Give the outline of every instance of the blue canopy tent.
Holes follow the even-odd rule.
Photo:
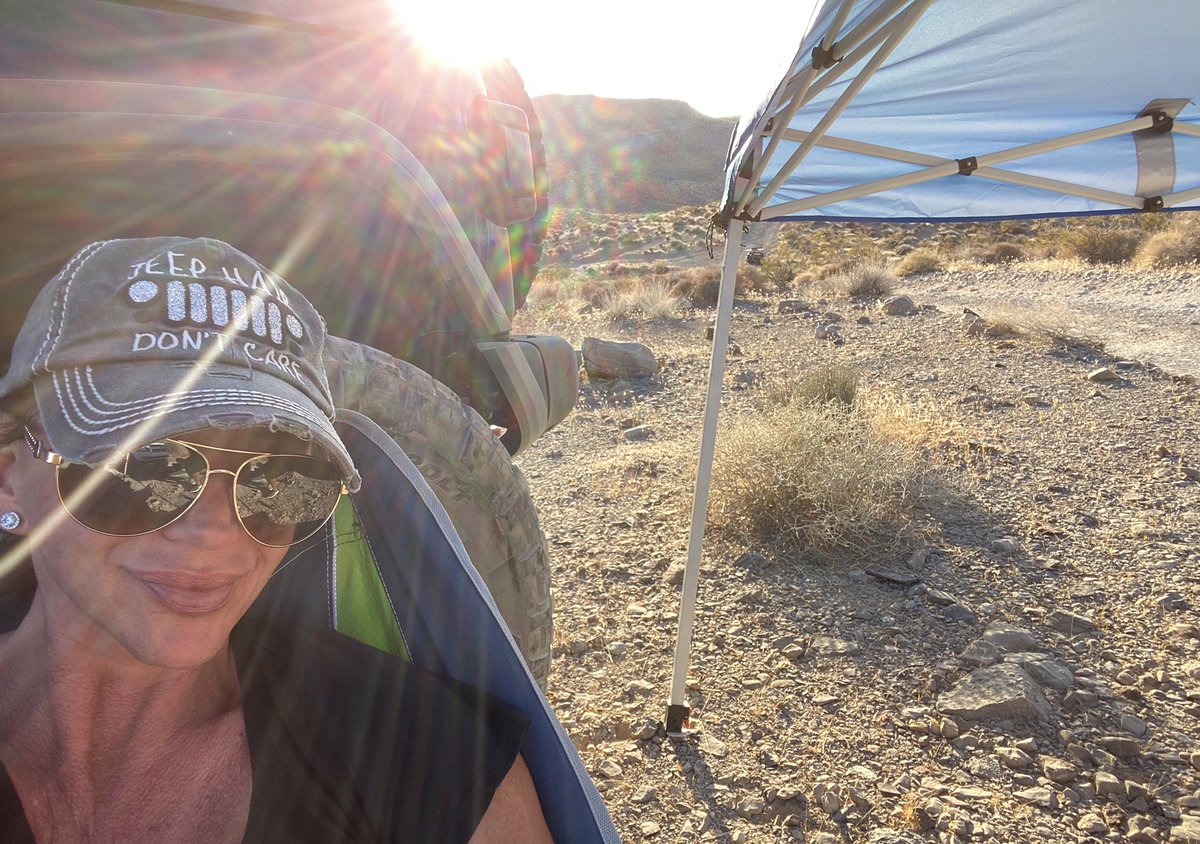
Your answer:
[[[744,226],[762,221],[841,221],[942,222],[1200,210],[1200,62],[1194,51],[1200,31],[1200,4],[1192,0],[1003,0],[821,0],[796,53],[775,89],[736,125],[726,158],[724,195],[716,219],[727,235],[667,727],[678,733],[688,716],[684,691],[736,268]]]

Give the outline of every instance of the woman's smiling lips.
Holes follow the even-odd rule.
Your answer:
[[[237,578],[225,575],[204,577],[173,572],[131,572],[155,599],[172,611],[183,614],[204,614],[217,611],[227,603],[233,592]]]

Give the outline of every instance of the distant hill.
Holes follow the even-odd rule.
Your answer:
[[[720,195],[724,157],[735,120],[705,117],[681,101],[609,99],[590,96],[547,95],[534,99],[545,138],[551,181],[552,207],[612,213],[659,211],[714,202]]]

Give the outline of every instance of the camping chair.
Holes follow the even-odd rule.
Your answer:
[[[321,539],[293,548],[248,613],[245,621],[269,625],[285,618],[287,624],[308,629],[331,628],[429,669],[483,690],[530,717],[530,727],[521,750],[535,784],[550,831],[557,842],[609,844],[620,841],[601,798],[570,741],[526,667],[480,576],[473,568],[445,510],[409,458],[383,430],[362,414],[341,410],[337,427],[363,478],[362,490],[345,499]],[[0,583],[0,630],[13,629],[27,610],[35,583],[28,565]]]

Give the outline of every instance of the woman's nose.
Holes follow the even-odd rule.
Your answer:
[[[243,532],[236,514],[233,495],[235,478],[232,471],[220,469],[210,469],[207,484],[199,497],[181,518],[167,527],[168,532],[174,528],[175,535],[186,538],[196,538],[192,534],[209,534],[222,537],[230,531]]]

